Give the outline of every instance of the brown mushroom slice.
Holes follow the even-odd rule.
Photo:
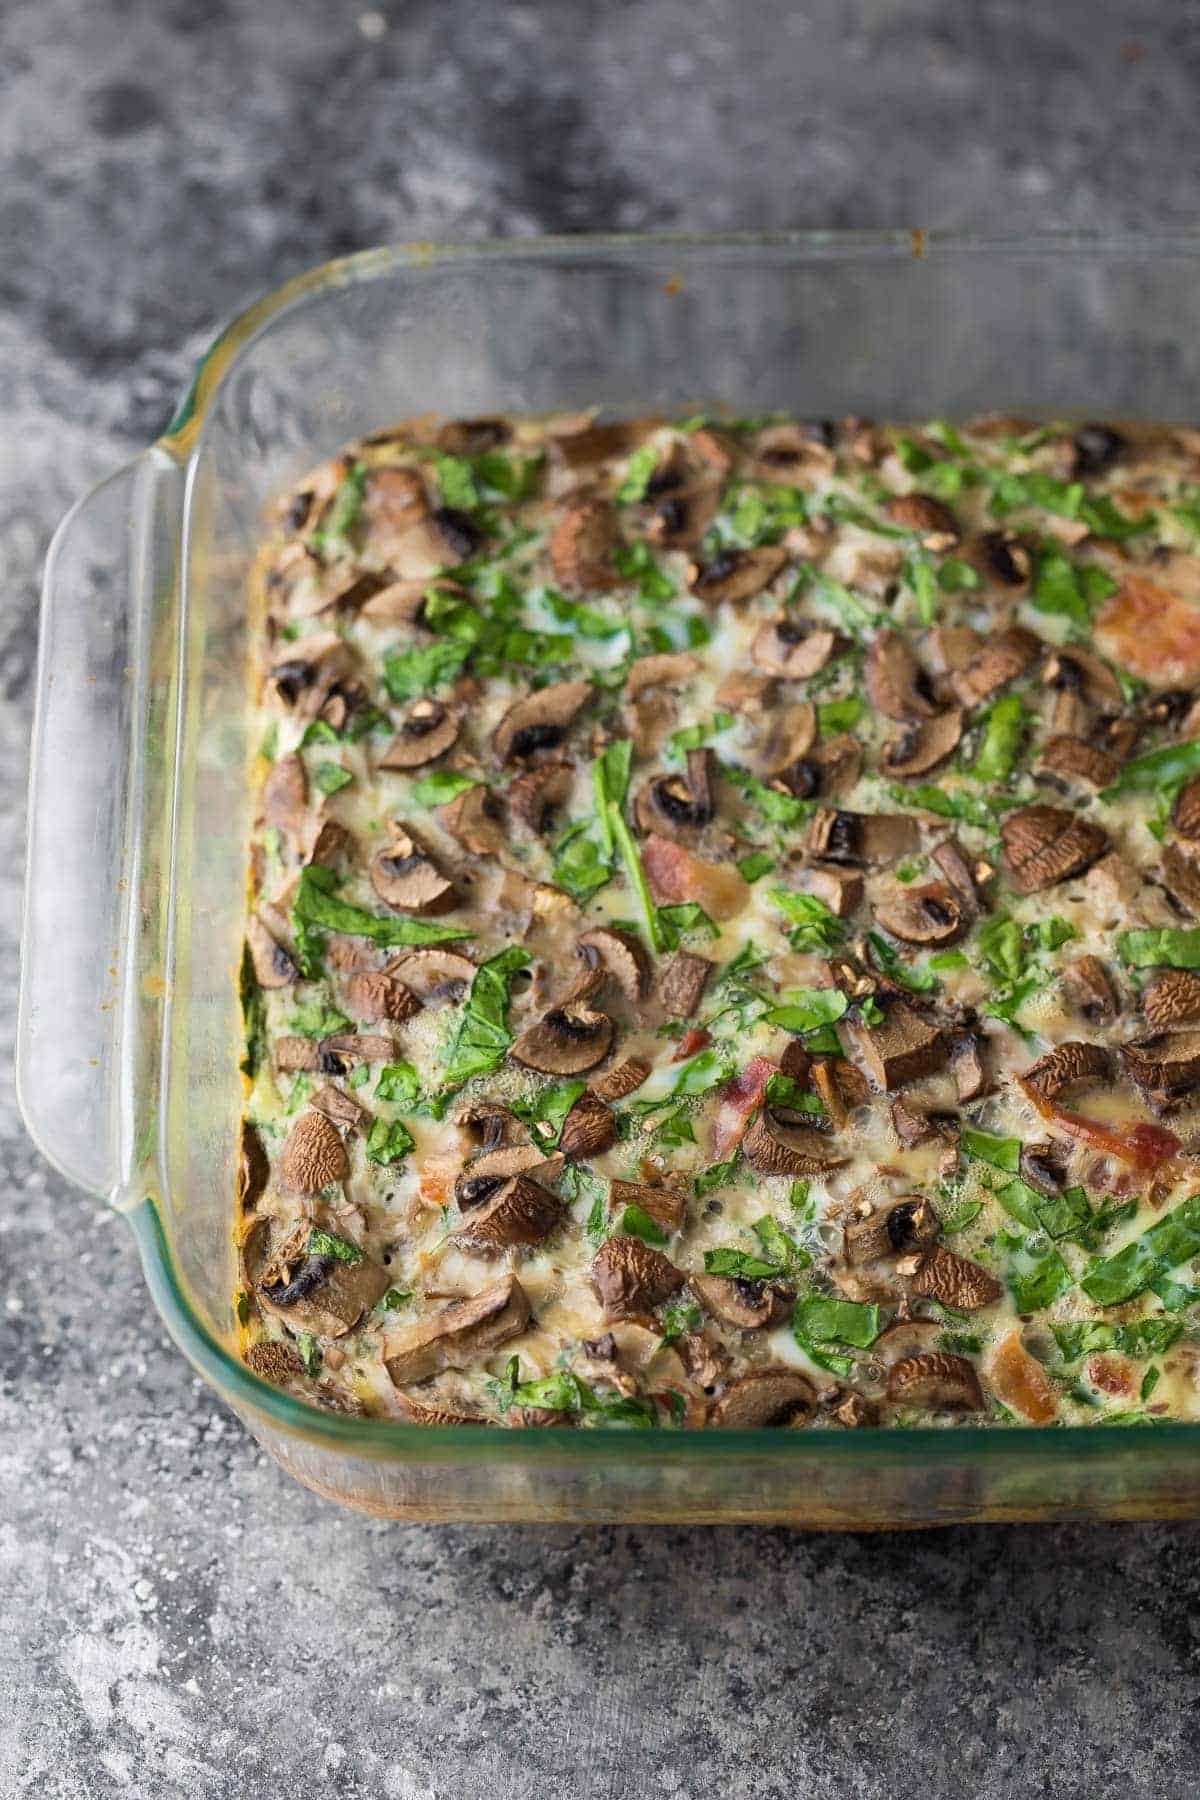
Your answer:
[[[779,775],[806,757],[815,744],[817,735],[817,715],[815,705],[809,701],[776,708],[768,715],[768,731],[757,752],[758,766],[766,776]]]
[[[864,891],[863,877],[859,873],[835,867],[816,865],[806,870],[803,877],[806,891],[821,899],[839,919],[849,918],[862,902]]]
[[[438,430],[436,440],[439,448],[453,455],[472,457],[494,450],[511,439],[512,429],[507,420],[499,417],[481,417],[468,419],[446,421]]]
[[[430,592],[436,592],[462,598],[467,591],[460,584],[446,578],[395,580],[372,594],[360,608],[360,617],[376,625],[415,624],[422,620]]]
[[[657,991],[659,1000],[668,1016],[685,1020],[694,1014],[715,966],[710,960],[681,949],[664,965],[659,974]]]
[[[284,1035],[275,1039],[272,1046],[272,1061],[277,1072],[284,1073],[318,1072],[321,1068],[321,1053],[317,1042],[307,1037]],[[343,1072],[340,1064],[337,1069],[329,1069],[330,1074]]]
[[[246,939],[255,976],[259,986],[264,989],[279,989],[293,984],[299,979],[300,970],[292,955],[275,938],[257,914],[252,914],[247,922]]]
[[[988,638],[979,652],[966,666],[951,676],[951,684],[960,705],[969,710],[1001,689],[1031,666],[1043,649],[1042,641],[1032,632],[1020,626],[1013,626]]]
[[[1081,1082],[1111,1080],[1113,1070],[1112,1053],[1103,1046],[1077,1041],[1059,1043],[1026,1069],[1023,1076],[1025,1083],[1044,1099],[1054,1099],[1071,1087]]]
[[[1171,843],[1164,848],[1162,860],[1162,873],[1164,884],[1171,898],[1179,903],[1194,918],[1200,919],[1200,864],[1176,843]]]
[[[760,593],[788,563],[788,552],[780,546],[763,546],[752,549],[725,548],[718,551],[707,564],[692,563],[688,571],[688,585],[692,594],[711,603],[741,603]]]
[[[1086,955],[1063,967],[1059,977],[1060,985],[1068,1001],[1093,1025],[1109,1024],[1118,1015],[1119,1003],[1111,977],[1101,960],[1093,955]],[[1197,997],[1200,1004],[1200,977],[1193,977],[1197,984]],[[1151,1019],[1156,1025],[1167,1021]]]
[[[383,1362],[394,1385],[423,1382],[449,1368],[462,1368],[483,1360],[528,1327],[532,1311],[528,1297],[516,1276],[512,1274],[476,1294],[451,1303],[439,1313],[426,1318],[404,1330],[384,1337]]]
[[[884,628],[875,634],[868,652],[865,675],[868,696],[875,711],[900,722],[931,719],[937,710],[929,677],[921,668],[905,637],[895,630]]]
[[[700,659],[690,652],[652,654],[637,659],[630,665],[626,679],[626,690],[631,698],[636,698],[648,689],[660,686],[678,686],[683,684],[702,667]]]
[[[932,496],[917,492],[889,496],[881,508],[889,520],[905,529],[920,534],[927,547],[938,549],[948,548],[958,540],[959,532],[958,522],[949,507]]]
[[[1099,790],[1111,785],[1119,773],[1120,765],[1117,759],[1078,736],[1061,734],[1050,737],[1043,746],[1034,772]]]
[[[350,1032],[333,1034],[320,1042],[320,1067],[324,1073],[344,1073],[344,1061],[387,1062],[395,1059],[396,1047],[393,1039],[383,1035]]]
[[[1122,1066],[1155,1111],[1167,1111],[1200,1088],[1200,1029],[1186,1029],[1178,1032],[1160,1032],[1143,1039],[1121,1045],[1119,1051]]]
[[[310,1331],[319,1336],[341,1337],[352,1331],[376,1304],[391,1282],[386,1267],[361,1253],[353,1261],[308,1250],[314,1223],[306,1218],[296,1222],[259,1273],[254,1288],[263,1310],[285,1321],[291,1330]]]
[[[481,784],[465,790],[439,809],[439,816],[447,831],[474,856],[494,855],[503,850],[508,840],[503,802],[494,791]]]
[[[920,827],[915,817],[905,814],[862,814],[839,809],[818,807],[812,816],[805,844],[810,854],[834,862],[857,866],[880,866],[917,853],[921,845]]]
[[[541,1174],[545,1181],[556,1179],[562,1169],[564,1158],[559,1153],[549,1154],[537,1144],[519,1143],[486,1150],[466,1165],[455,1182],[455,1200],[464,1213],[492,1198],[500,1186],[515,1176]]]
[[[987,864],[971,864],[961,846],[954,837],[948,837],[932,848],[930,856],[967,910],[976,910],[982,901],[981,881],[989,876],[991,872]]]
[[[844,1245],[847,1262],[859,1265],[909,1254],[933,1245],[940,1231],[938,1216],[929,1201],[920,1195],[910,1195],[848,1223],[844,1230]]]
[[[1176,798],[1172,813],[1172,821],[1177,831],[1186,839],[1193,841],[1200,840],[1200,777],[1196,777],[1183,787]]]
[[[325,1115],[335,1125],[350,1131],[363,1129],[370,1121],[371,1115],[346,1091],[327,1083],[311,1095],[309,1103],[313,1109]]]
[[[569,800],[577,775],[572,764],[563,762],[550,762],[533,767],[515,778],[509,786],[507,795],[510,812],[535,835],[543,835],[553,827],[558,810]]]
[[[492,743],[496,756],[501,763],[517,760],[523,761],[544,750],[556,749],[561,746],[574,719],[595,690],[589,681],[579,680],[554,684],[523,697],[507,710],[493,734]]]
[[[983,1059],[984,1039],[976,1033],[963,1033],[952,1038],[950,1049],[951,1071],[955,1086],[955,1094],[958,1101],[964,1103],[978,1098],[988,1091],[989,1083]]]
[[[628,454],[661,422],[657,420],[599,422],[592,418],[586,418],[584,423],[565,428],[558,427],[548,431],[547,441],[555,459],[571,470],[591,469],[594,465]]]
[[[743,1154],[753,1169],[764,1175],[798,1177],[820,1174],[842,1165],[846,1159],[835,1155],[820,1132],[798,1122],[809,1115],[790,1114],[786,1109],[765,1106],[754,1116],[742,1140]]]
[[[951,1409],[977,1411],[984,1409],[983,1395],[974,1366],[964,1357],[941,1351],[926,1351],[897,1361],[888,1374],[887,1397],[895,1403],[936,1411]]]
[[[396,1400],[397,1408],[402,1418],[411,1424],[423,1426],[447,1426],[480,1425],[490,1422],[481,1414],[470,1413],[440,1405],[432,1405],[418,1401],[407,1395],[397,1395]]]
[[[899,1001],[887,1004],[884,1021],[870,1028],[862,1021],[848,1015],[842,1026],[862,1057],[869,1078],[878,1090],[890,1092],[936,1072],[945,1065],[949,1052],[948,1043],[942,1030]]]
[[[375,854],[369,866],[370,881],[380,899],[393,910],[421,915],[439,914],[453,908],[459,901],[453,882],[440,871],[430,855],[404,827],[397,825],[397,834],[390,845]]]
[[[312,719],[317,717],[333,689],[352,675],[357,665],[354,651],[336,632],[312,634],[296,645],[294,653],[271,666],[267,683],[280,701],[298,717]]]
[[[1156,976],[1143,991],[1142,998],[1143,1011],[1149,1023],[1158,1030],[1200,1022],[1200,974],[1187,970],[1165,970]]]
[[[608,1321],[635,1319],[648,1316],[684,1284],[684,1274],[665,1256],[637,1237],[613,1236],[601,1247],[591,1263],[591,1279]]]
[[[351,835],[344,826],[334,820],[313,818],[310,844],[301,851],[306,865],[333,866],[342,853],[352,845]]]
[[[912,1292],[920,1297],[933,1299],[946,1306],[958,1311],[974,1311],[995,1303],[1004,1293],[1003,1284],[977,1263],[938,1244],[927,1255],[912,1279]]]
[[[617,514],[610,500],[598,495],[589,495],[569,501],[549,539],[547,549],[555,580],[568,591],[602,591],[613,586],[616,580],[613,555],[619,541]]]
[[[691,1275],[687,1283],[705,1310],[721,1324],[743,1331],[754,1330],[781,1322],[787,1302],[777,1287],[760,1280],[702,1275]]]
[[[676,1188],[666,1184],[659,1186],[616,1179],[611,1179],[609,1186],[608,1206],[610,1213],[621,1214],[626,1207],[634,1206],[646,1213],[668,1232],[677,1231],[684,1224],[686,1206],[684,1194]]]
[[[641,1058],[634,1056],[626,1059],[593,1080],[592,1091],[604,1100],[617,1101],[627,1096],[645,1083],[651,1071],[651,1065]]]
[[[244,1360],[253,1373],[275,1385],[281,1386],[305,1373],[304,1366],[297,1350],[290,1344],[281,1339],[266,1339],[252,1345],[246,1350]]]
[[[737,1378],[714,1403],[709,1414],[709,1422],[719,1428],[731,1429],[792,1428],[808,1424],[816,1412],[816,1393],[810,1381],[799,1372],[784,1368],[766,1368],[752,1371]]]
[[[963,730],[963,713],[957,709],[950,709],[929,719],[909,724],[901,735],[886,747],[881,763],[884,774],[903,778],[927,773],[949,758],[960,744]]]
[[[1001,826],[1005,865],[1014,887],[1022,894],[1030,894],[1085,872],[1109,847],[1108,836],[1101,827],[1064,809],[1034,803],[1008,815]]]
[[[401,580],[427,579],[474,556],[480,547],[482,534],[471,516],[455,508],[436,507],[386,546],[378,546],[396,577]]]
[[[764,623],[757,632],[751,647],[752,660],[770,676],[796,680],[808,679],[826,666],[841,642],[837,631],[809,620],[782,615]]]
[[[665,832],[671,835],[692,839],[711,822],[715,812],[712,786],[713,758],[711,750],[700,748],[687,751],[685,773],[671,773],[654,778],[641,789],[634,807],[639,827],[645,833]]]
[[[457,1242],[465,1242],[484,1253],[541,1243],[560,1223],[565,1213],[564,1203],[559,1197],[526,1175],[515,1175],[502,1182],[488,1198],[470,1210],[464,1222],[452,1235]]]
[[[1124,705],[1122,689],[1116,677],[1102,659],[1091,652],[1073,645],[1068,648],[1055,649],[1047,659],[1043,673],[1044,682],[1065,692],[1076,693],[1090,706],[1102,711],[1114,712]]]
[[[578,940],[579,953],[589,968],[601,968],[630,1002],[637,1002],[645,996],[649,975],[642,947],[632,933],[609,927],[595,927],[582,933]]]
[[[386,972],[399,978],[418,998],[423,1005],[434,1006],[459,1003],[466,997],[477,972],[476,966],[465,954],[441,947],[426,947],[406,953],[387,965]]]
[[[1034,560],[1030,550],[1014,533],[1004,530],[994,530],[980,534],[967,549],[968,558],[979,571],[1005,588],[1012,590],[1020,589],[1028,583],[1033,573]]]
[[[736,670],[723,678],[714,695],[715,703],[718,707],[757,715],[773,702],[776,686],[775,677]]]
[[[970,922],[958,897],[947,883],[931,883],[917,887],[903,887],[873,904],[875,921],[894,937],[908,944],[941,946],[955,942],[965,933]]]
[[[240,1126],[237,1183],[237,1198],[239,1207],[244,1211],[251,1210],[264,1191],[270,1178],[270,1164],[258,1130],[248,1120],[243,1119]]]
[[[610,1107],[595,1093],[586,1090],[572,1105],[564,1120],[559,1140],[559,1147],[564,1156],[571,1159],[584,1159],[603,1154],[617,1142],[617,1120]]]
[[[583,1073],[599,1064],[609,1052],[615,1032],[614,1022],[606,1014],[590,1009],[585,1000],[567,1001],[552,1009],[516,1039],[509,1052],[512,1059],[541,1073],[559,1075]]]
[[[345,1180],[350,1172],[349,1161],[343,1140],[331,1122],[321,1113],[305,1112],[292,1126],[279,1157],[278,1173],[281,1184],[292,1192],[314,1195],[331,1184]]]
[[[262,793],[262,810],[265,824],[297,839],[308,825],[308,786],[306,768],[302,757],[294,752],[275,760],[264,783]]]
[[[890,1110],[892,1125],[899,1143],[906,1148],[916,1148],[923,1144],[943,1138],[942,1128],[932,1115],[921,1112],[910,1106],[903,1097],[897,1097],[891,1104]]]
[[[346,1006],[355,1018],[370,1021],[388,1020],[397,1023],[404,1022],[422,1009],[422,1001],[397,975],[382,971],[363,971],[351,975],[345,982],[342,990]]]
[[[644,532],[648,541],[663,549],[693,549],[700,543],[720,509],[721,495],[719,486],[697,484],[689,489],[665,495],[654,501],[652,513]]]
[[[429,697],[421,697],[414,701],[402,715],[396,734],[378,761],[378,768],[391,771],[402,771],[423,766],[439,757],[452,747],[458,735],[460,720],[454,710]]]

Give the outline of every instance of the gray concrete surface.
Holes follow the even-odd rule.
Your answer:
[[[346,1515],[288,1485],[174,1354],[146,1299],[125,1229],[67,1190],[27,1145],[7,1085],[0,1099],[0,1799],[266,1800],[281,1795],[368,1800],[725,1795],[730,1800],[891,1800],[898,1794],[1180,1800],[1196,1794],[1200,1527],[990,1529],[830,1541],[773,1531],[400,1529]],[[0,12],[0,1015],[14,1000],[23,778],[40,563],[51,527],[70,500],[162,427],[192,359],[224,317],[285,276],[332,255],[391,237],[621,227],[922,224],[1152,226],[1192,222],[1200,157],[1200,15],[1193,3],[1024,5],[1001,0],[555,0],[522,6],[430,0],[6,0]]]

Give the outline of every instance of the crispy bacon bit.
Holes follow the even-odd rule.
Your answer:
[[[741,1141],[751,1115],[760,1104],[771,1076],[779,1072],[777,1063],[762,1057],[753,1057],[741,1073],[734,1076],[722,1091],[712,1130],[711,1152],[716,1160],[724,1161]]]
[[[1140,1169],[1151,1170],[1179,1155],[1183,1144],[1177,1135],[1164,1127],[1149,1123],[1138,1123],[1125,1131],[1117,1130],[1061,1107],[1038,1094],[1035,1088],[1020,1076],[1013,1076],[1014,1083],[1044,1119],[1065,1133]]]

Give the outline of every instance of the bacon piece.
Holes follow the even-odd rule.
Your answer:
[[[1066,1109],[1043,1097],[1023,1077],[1015,1076],[1013,1081],[1024,1096],[1046,1120],[1065,1133],[1140,1169],[1149,1170],[1178,1156],[1182,1148],[1181,1139],[1168,1129],[1151,1123],[1137,1123],[1127,1130],[1117,1130]]]
[[[711,1151],[717,1161],[727,1160],[732,1151],[741,1141],[751,1115],[761,1104],[766,1087],[772,1075],[779,1072],[778,1065],[769,1059],[754,1056],[740,1073],[734,1076],[722,1091],[719,1105],[715,1115],[712,1134]]]

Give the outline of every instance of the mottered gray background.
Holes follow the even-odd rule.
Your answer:
[[[65,1187],[27,1143],[6,1078],[0,1102],[0,1800],[272,1800],[280,1794],[378,1800],[727,1796],[729,1800],[890,1800],[897,1794],[1187,1800],[1196,1793],[1200,1526],[993,1528],[837,1539],[770,1530],[404,1528],[348,1515],[288,1484],[175,1354],[148,1302],[125,1228]],[[1192,0],[1058,0],[1046,7],[1009,0],[378,0],[3,0],[0,35],[0,1018],[15,1002],[24,777],[41,563],[51,529],[69,502],[162,429],[195,357],[231,312],[309,264],[387,239],[618,228],[935,225],[1003,228],[1191,225],[1200,170],[1200,14]]]

